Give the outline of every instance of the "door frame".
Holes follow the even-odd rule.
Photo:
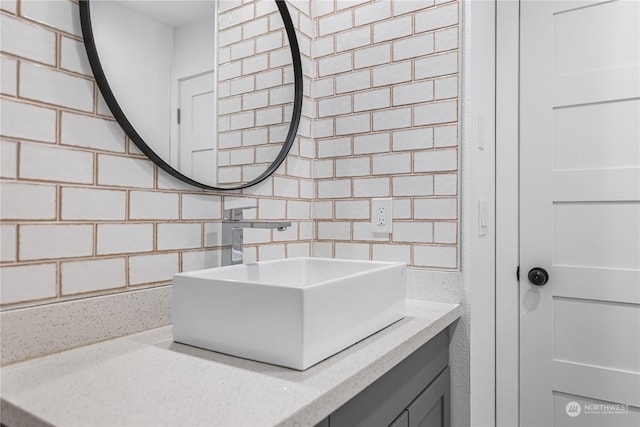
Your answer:
[[[496,8],[496,259],[496,416],[496,426],[519,426],[519,380],[520,372],[519,359],[520,299],[519,282],[516,276],[516,270],[519,264],[519,85],[520,1],[497,1]]]

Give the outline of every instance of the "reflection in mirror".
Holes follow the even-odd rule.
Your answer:
[[[158,0],[102,0],[90,2],[90,18],[97,55],[114,98],[133,129],[144,143],[167,164],[189,178],[207,186],[222,188],[235,188],[243,186],[264,174],[280,154],[288,135],[294,107],[294,68],[285,25],[275,1],[259,0],[248,1]]]

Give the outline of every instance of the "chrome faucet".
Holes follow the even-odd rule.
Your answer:
[[[267,221],[245,220],[243,216],[243,211],[247,209],[255,209],[256,206],[243,207],[233,208],[224,210],[222,225],[222,242],[223,246],[222,257],[222,265],[234,265],[243,263],[243,231],[245,228],[276,229],[281,232],[291,226],[291,222],[275,222]]]

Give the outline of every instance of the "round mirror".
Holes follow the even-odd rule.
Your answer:
[[[234,190],[248,187],[264,180],[276,170],[289,152],[298,128],[302,104],[302,72],[299,48],[290,14],[284,1],[258,0],[245,1],[219,0],[80,0],[80,15],[85,46],[98,87],[116,120],[139,149],[164,170],[179,179],[198,187],[217,190]]]

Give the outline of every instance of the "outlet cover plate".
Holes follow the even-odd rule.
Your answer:
[[[392,202],[392,198],[372,198],[371,212],[372,232],[375,233],[384,233],[388,234],[392,232],[393,215]]]

